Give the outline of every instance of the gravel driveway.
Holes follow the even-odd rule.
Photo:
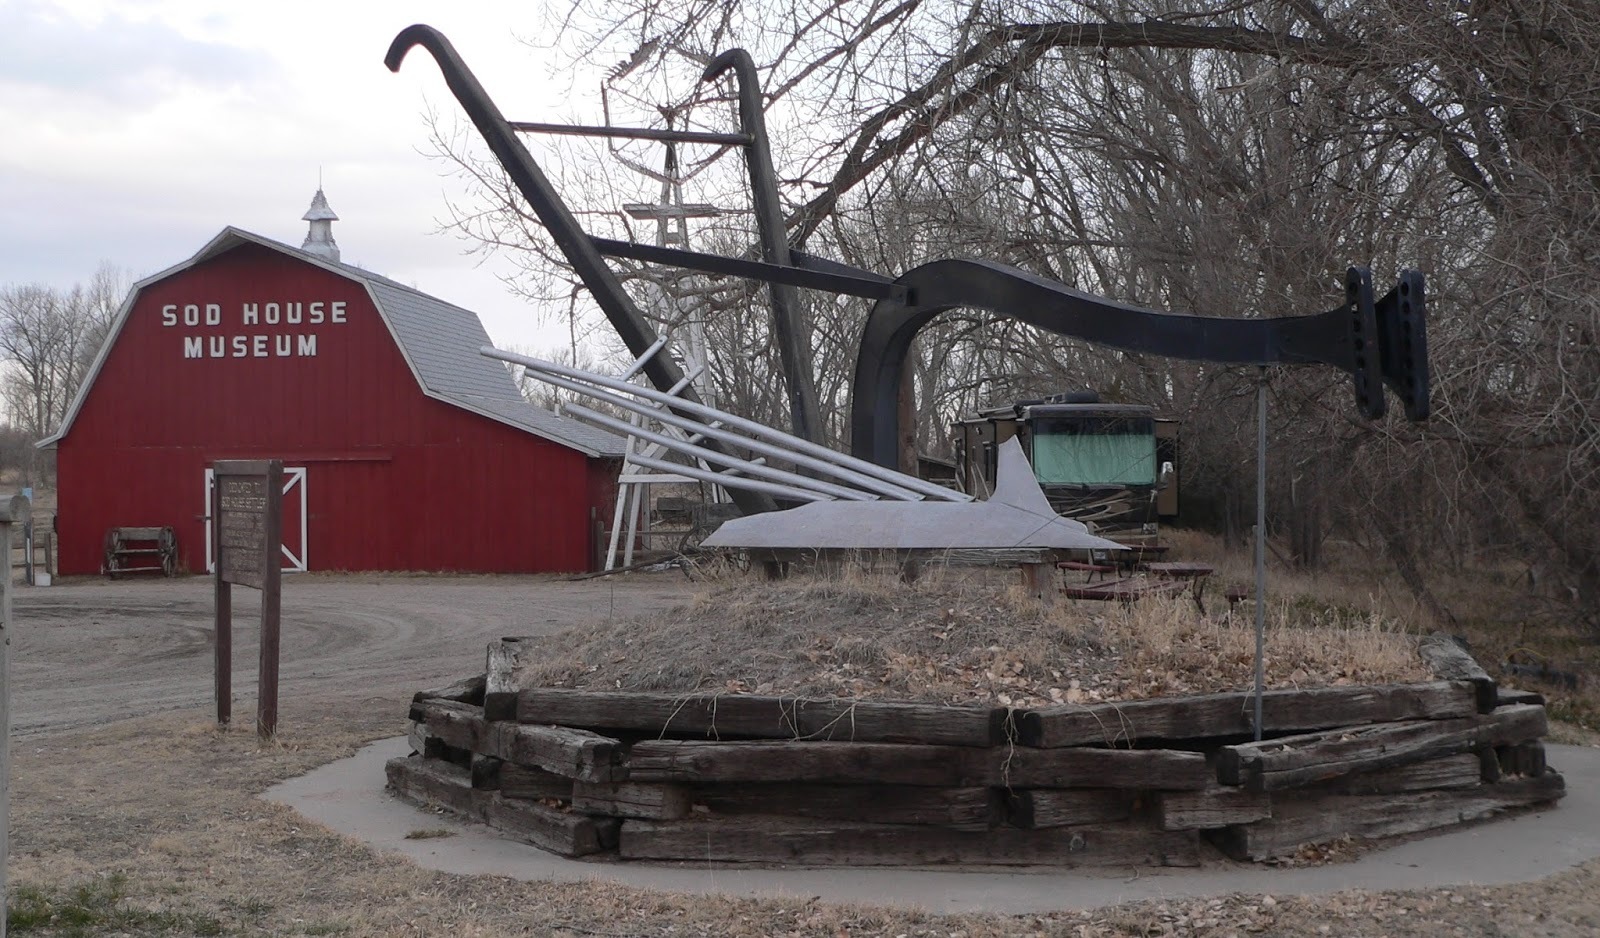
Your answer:
[[[689,596],[694,588],[678,573],[620,575],[575,582],[552,577],[303,575],[283,578],[280,699],[286,703],[298,696],[360,695],[386,696],[454,680],[482,668],[485,642],[501,636],[548,633],[570,625],[659,610]],[[13,733],[28,736],[170,710],[209,705],[212,698],[213,598],[209,577],[109,581],[85,578],[46,588],[16,588],[11,656]],[[250,588],[234,587],[234,720],[253,718],[260,594]]]

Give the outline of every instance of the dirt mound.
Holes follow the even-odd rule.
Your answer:
[[[769,583],[747,578],[723,582],[662,615],[571,629],[533,640],[543,662],[525,672],[527,685],[686,692],[701,691],[1031,705],[1121,700],[1247,689],[1253,685],[1254,622],[1226,613],[1203,616],[1189,598],[1144,600],[1134,605],[1062,602],[1049,609],[1020,591],[1014,570],[944,568],[910,585],[892,577],[850,572]],[[1267,678],[1271,687],[1306,687],[1426,680],[1429,675],[1415,655],[1415,641],[1392,621],[1307,606],[1304,602],[1268,609]]]

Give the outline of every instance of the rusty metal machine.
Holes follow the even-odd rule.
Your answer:
[[[1056,513],[1089,524],[1100,535],[1128,544],[1153,544],[1162,520],[1172,521],[1178,513],[1178,421],[1156,417],[1153,407],[1102,402],[1094,392],[1073,392],[983,409],[955,424],[957,475],[961,490],[985,498],[994,485],[999,445],[1017,438],[1042,490]]]

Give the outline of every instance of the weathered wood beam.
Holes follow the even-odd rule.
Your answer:
[[[497,793],[483,793],[484,814],[489,824],[507,834],[559,855],[569,857],[583,856],[609,849],[617,843],[618,820],[609,818],[597,818],[548,806],[536,801],[508,799]]]
[[[625,763],[630,781],[730,782],[867,783],[954,788],[984,786],[990,783],[992,751],[960,747],[875,743],[742,741],[719,742],[652,740],[633,744]]]
[[[1542,742],[1533,741],[1509,746],[1496,747],[1495,751],[1501,771],[1506,776],[1540,776],[1546,771],[1546,754]]]
[[[576,785],[573,779],[540,769],[517,765],[513,763],[503,763],[499,773],[499,791],[506,798],[529,800],[539,800],[546,799],[570,802]]]
[[[1051,748],[1098,744],[1129,744],[1143,740],[1197,740],[1253,734],[1254,695],[1247,691],[1175,698],[1086,705],[1066,705],[1028,710],[1019,715],[1020,743],[1029,746]],[[1464,717],[1477,711],[1470,683],[1440,681],[1427,683],[1350,687],[1268,690],[1262,697],[1264,733],[1298,732],[1401,720]]]
[[[819,699],[733,694],[678,694],[533,687],[518,694],[516,719],[526,723],[549,723],[601,731],[636,732],[665,737],[852,740],[985,747],[1005,742],[1006,708],[989,706],[945,706],[934,704]]]
[[[476,674],[442,687],[422,690],[415,693],[412,701],[417,702],[434,699],[455,701],[482,707],[486,685],[486,674]]]
[[[925,825],[965,830],[985,830],[997,825],[1004,814],[1000,790],[986,787],[942,788],[895,785],[794,784],[780,783],[717,783],[694,786],[693,801],[710,809],[713,815],[780,815],[802,818],[888,824]]]
[[[1227,828],[1218,840],[1223,850],[1236,859],[1264,860],[1291,855],[1303,844],[1323,842],[1347,836],[1377,838],[1416,833],[1489,817],[1512,808],[1548,802],[1564,796],[1564,779],[1557,773],[1550,772],[1535,778],[1523,778],[1467,789],[1372,796],[1315,796],[1299,800],[1275,796],[1272,819]]]
[[[470,769],[471,782],[474,789],[481,790],[498,790],[500,786],[500,774],[504,764],[503,760],[494,757],[475,754],[472,759]]]
[[[1348,775],[1318,786],[1317,791],[1329,794],[1372,795],[1420,791],[1470,788],[1480,784],[1481,769],[1479,757],[1471,752],[1384,769],[1373,772]]]
[[[577,812],[610,817],[673,820],[685,818],[690,815],[693,805],[688,787],[681,785],[626,782],[594,783],[578,781],[573,783],[571,806]]]
[[[1162,792],[1155,796],[1155,812],[1158,826],[1164,830],[1192,830],[1221,828],[1233,824],[1249,823],[1271,816],[1271,794],[1250,792],[1239,788],[1214,785],[1203,790],[1183,792]]]
[[[441,699],[430,699],[411,704],[411,709],[425,726],[427,735],[441,741],[448,746],[477,753],[483,753],[487,744],[487,724],[484,719],[482,707]]]
[[[1418,653],[1438,679],[1452,681],[1467,681],[1473,685],[1478,712],[1488,713],[1494,710],[1497,704],[1497,688],[1494,680],[1456,639],[1444,632],[1436,632],[1419,642]]]
[[[1211,778],[1203,754],[1162,750],[1060,749],[992,749],[876,743],[734,741],[722,742],[660,740],[635,743],[624,763],[632,781],[869,783],[959,788],[991,785],[1018,788],[1115,788],[1188,790],[1204,788]]]
[[[472,786],[469,770],[453,764],[420,757],[400,757],[388,761],[384,767],[389,786],[397,793],[413,801],[429,806],[446,809],[476,820],[483,820],[482,804]]]
[[[1026,831],[1005,827],[976,831],[776,818],[744,818],[674,822],[624,821],[619,851],[623,858],[866,866],[960,864],[1091,866],[1194,866],[1199,864],[1198,837],[1192,832],[1166,832],[1124,825]]]
[[[1457,754],[1488,746],[1519,743],[1542,737],[1548,731],[1544,707],[1520,704],[1498,708],[1489,716],[1450,720],[1410,721],[1322,732],[1222,747],[1217,753],[1217,778],[1225,784],[1242,785],[1255,792],[1295,788],[1359,772],[1369,772]]]
[[[541,769],[572,779],[590,782],[622,781],[627,771],[620,766],[621,744],[616,740],[583,730],[553,726],[533,726],[502,722],[488,724],[482,752],[511,763]]]
[[[485,695],[483,703],[486,719],[492,721],[515,720],[516,696],[523,683],[523,673],[532,661],[526,654],[524,638],[506,637],[489,643],[486,648]]]
[[[1023,829],[1034,829],[1101,824],[1128,819],[1132,812],[1134,793],[1126,790],[1104,789],[1063,790],[1057,789],[1018,789],[1007,793],[1008,821],[1012,826]]]
[[[1542,694],[1536,692],[1505,687],[1504,685],[1498,685],[1496,689],[1496,706],[1502,706],[1516,703],[1544,705],[1547,701]]]
[[[1019,747],[1013,750],[996,750],[990,783],[1010,788],[1113,788],[1137,790],[1198,790],[1206,788],[1212,782],[1212,774],[1202,753],[1155,749],[1132,750],[1093,748],[1032,749]]]

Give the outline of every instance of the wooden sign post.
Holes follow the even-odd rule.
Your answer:
[[[30,501],[25,497],[17,494],[4,504],[0,504],[0,556],[6,557],[6,563],[0,569],[0,938],[6,935],[7,904],[6,893],[8,883],[6,870],[9,854],[9,830],[10,716],[9,712],[11,692],[9,658],[12,628],[12,595],[13,581],[10,561],[14,527],[19,529],[31,521]]]
[[[281,581],[282,460],[226,460],[213,463],[213,541],[216,546],[214,583],[215,593],[215,693],[218,723],[225,725],[231,720],[232,634],[231,585],[238,584],[258,589],[262,592],[257,728],[262,738],[274,735],[277,725]]]

